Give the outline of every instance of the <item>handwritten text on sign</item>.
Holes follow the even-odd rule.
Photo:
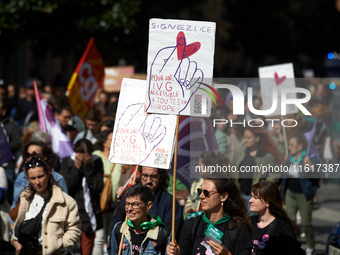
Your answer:
[[[213,64],[215,29],[215,23],[209,22],[152,19],[150,20],[149,43],[148,66],[148,72],[147,83],[148,87],[146,109],[148,113],[156,113],[180,115],[206,116],[210,116],[210,97],[206,92],[208,89],[206,85],[211,85],[211,81],[213,72]],[[200,97],[194,97],[194,95],[200,95]]]
[[[144,104],[146,88],[146,82],[142,80],[128,79],[123,79],[118,106],[109,159],[110,162],[126,164],[136,164],[146,166],[168,169],[171,162],[176,120],[176,116],[170,115],[146,114]]]

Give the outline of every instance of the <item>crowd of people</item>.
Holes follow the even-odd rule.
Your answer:
[[[171,238],[173,196],[169,181],[172,177],[167,170],[143,166],[138,166],[136,184],[126,188],[134,166],[108,162],[113,131],[118,95],[100,91],[94,108],[88,111],[84,121],[72,111],[64,90],[53,91],[51,87],[38,82],[40,91],[53,110],[63,130],[73,144],[74,154],[60,159],[52,149],[50,135],[39,130],[39,121],[33,87],[33,79],[29,79],[21,89],[23,93],[16,93],[17,87],[10,83],[0,86],[0,123],[15,158],[0,167],[0,182],[1,246],[20,254],[71,254],[75,246],[79,245],[81,254],[137,254],[227,254],[312,254],[316,250],[312,220],[312,209],[321,176],[307,171],[298,171],[301,167],[308,170],[317,163],[322,162],[323,148],[327,131],[324,126],[328,105],[326,85],[317,82],[308,85],[315,87],[315,94],[307,106],[313,114],[313,120],[303,118],[299,115],[289,117],[298,120],[298,126],[284,129],[276,123],[272,126],[264,124],[254,127],[239,125],[221,124],[215,125],[215,135],[210,139],[216,139],[219,150],[202,152],[198,160],[199,169],[208,169],[213,166],[232,166],[238,171],[214,173],[202,171],[197,179],[191,181],[191,187],[186,187],[180,181],[176,182],[177,191],[187,190],[186,204],[182,207],[176,200],[175,207],[175,240]],[[211,118],[239,120],[242,116],[233,116],[231,102],[213,109]],[[100,197],[107,177],[112,181],[110,204],[104,209],[100,206]],[[239,169],[261,169],[262,166],[289,166],[289,172],[251,171],[240,172]],[[261,124],[261,117],[246,111],[244,118],[258,119]],[[303,251],[301,247],[301,232],[305,234],[307,250]],[[315,121],[317,129],[311,139],[304,135],[312,129]],[[262,108],[260,97],[256,97],[256,104],[258,109]],[[335,152],[340,152],[338,144],[334,143]],[[24,228],[37,222],[36,227]],[[301,219],[301,223],[297,221],[297,214]]]

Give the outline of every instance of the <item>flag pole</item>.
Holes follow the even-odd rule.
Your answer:
[[[92,45],[94,41],[94,39],[95,38],[91,37],[89,42],[78,64],[73,74],[72,75],[68,85],[66,94],[68,97],[68,95],[71,90],[76,79],[78,75],[78,73]]]
[[[174,160],[173,179],[173,194],[172,213],[172,242],[176,241],[175,240],[175,210],[176,192],[176,178],[177,164],[177,160],[178,142],[178,138],[179,120],[180,116],[178,114],[177,117],[176,122],[176,126],[175,145]]]
[[[284,146],[285,148],[285,156],[288,156],[288,147],[287,136],[285,126],[282,127],[283,129],[282,128],[283,132]],[[283,120],[283,117],[281,114],[281,124]]]
[[[34,88],[36,100],[37,107],[39,120],[40,130],[44,132],[46,132],[46,125],[44,116],[42,110],[40,100],[41,100],[37,86],[36,81],[33,81]]]
[[[118,255],[121,255],[123,241],[125,233],[125,231],[127,223],[128,216],[126,215],[123,225],[122,233],[120,242],[119,247]],[[136,165],[136,169],[134,174],[133,181],[132,185],[135,184],[136,179],[138,170],[138,165]],[[125,211],[125,206],[124,209]]]

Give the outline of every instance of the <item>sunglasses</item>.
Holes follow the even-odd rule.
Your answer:
[[[45,165],[43,161],[39,158],[37,158],[33,157],[32,159],[24,163],[24,168],[25,166],[26,171],[32,168],[34,168],[38,166],[40,166],[44,167]]]
[[[209,197],[213,194],[218,193],[217,191],[210,191],[203,189],[205,190],[200,189],[202,188],[197,188],[197,191],[200,196],[203,191],[203,194],[205,197]]]
[[[25,158],[28,159],[35,157],[36,158],[40,158],[43,156],[41,154],[35,153],[37,152],[29,153],[28,152],[25,154]]]

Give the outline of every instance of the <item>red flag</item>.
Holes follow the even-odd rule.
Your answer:
[[[105,72],[104,70],[105,66],[102,58],[94,43],[94,39],[91,38],[82,57],[81,58],[72,76],[68,86],[67,92],[69,100],[73,113],[79,115],[83,120],[88,110],[94,108],[94,101],[97,90],[101,88],[104,80]]]

